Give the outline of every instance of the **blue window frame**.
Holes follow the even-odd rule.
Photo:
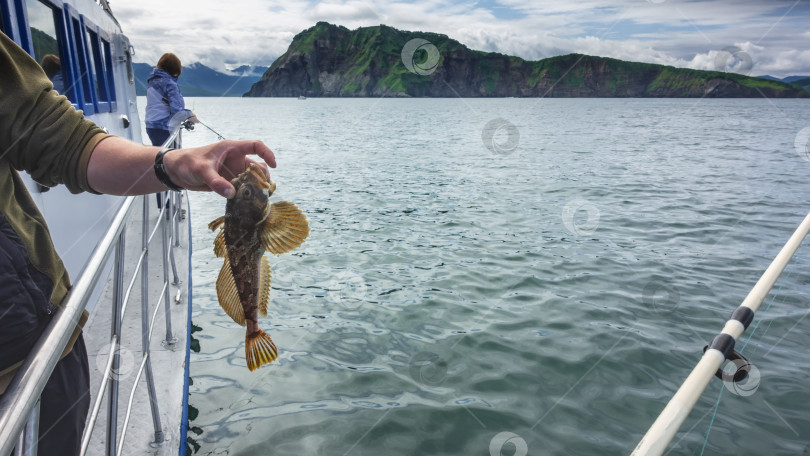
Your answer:
[[[4,32],[42,65],[57,90],[67,96],[76,109],[82,109],[87,116],[99,112],[113,112],[117,109],[115,95],[111,53],[111,38],[62,0],[0,0],[0,26]],[[56,62],[56,71],[61,76],[57,79],[53,70],[46,69],[44,58],[49,54],[53,54],[51,60]]]
[[[37,61],[38,61],[54,84],[54,88],[61,93],[68,93],[66,71],[65,67],[69,61],[66,57],[66,48],[63,18],[58,6],[50,0],[0,0],[0,5],[2,12],[4,32],[17,43]]]
[[[102,65],[104,69],[105,79],[105,83],[108,91],[107,94],[111,112],[117,111],[117,106],[113,70],[112,63],[111,44],[111,39],[103,34],[100,37],[100,51],[102,59]]]
[[[111,111],[108,81],[106,74],[106,65],[97,27],[91,24],[85,24],[86,38],[87,38],[90,73],[93,88],[96,112],[109,112]]]
[[[4,2],[0,2],[0,30],[7,35],[10,36],[12,35],[9,28],[6,24],[10,21],[11,17],[10,10]]]
[[[30,32],[26,31],[26,27],[27,18],[24,0],[0,0],[0,24],[4,33],[13,40],[25,50],[30,52],[31,46]]]
[[[66,60],[70,63],[65,66],[67,87],[68,85],[67,96],[71,101],[76,109],[82,109],[82,101],[84,97],[81,82],[81,74],[77,64],[78,58],[75,41],[72,31],[73,27],[69,9],[66,4],[61,15],[63,20],[65,36],[65,46]]]
[[[64,5],[64,12],[68,26],[69,43],[73,50],[72,55],[76,58],[71,61],[76,63],[72,66],[74,74],[74,88],[76,95],[75,103],[78,109],[82,109],[86,115],[91,115],[95,113],[95,92],[92,80],[92,71],[89,61],[89,53],[81,17],[68,5]]]

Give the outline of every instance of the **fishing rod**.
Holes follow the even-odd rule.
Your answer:
[[[224,136],[215,131],[215,130],[198,119],[197,118],[197,123],[205,127],[216,135],[217,135],[219,141],[220,140],[224,140],[225,138]],[[194,124],[187,120],[183,122],[183,127],[187,130],[194,130]]]
[[[810,230],[810,212],[805,218],[757,282],[739,307],[734,311],[722,330],[704,350],[703,356],[638,444],[631,456],[661,455],[665,450],[714,375],[726,381],[739,382],[745,379],[751,367],[745,358],[734,350],[735,341],[739,338],[752,321],[756,311]],[[720,367],[726,359],[733,361],[737,369],[732,373],[726,373]]]

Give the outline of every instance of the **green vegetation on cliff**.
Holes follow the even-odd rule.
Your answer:
[[[803,88],[806,91],[810,93],[810,77],[802,79],[801,79],[794,82],[794,84],[798,86]]]
[[[564,55],[536,61],[527,61],[518,57],[472,50],[445,35],[435,33],[403,31],[383,25],[350,29],[320,21],[314,26],[296,35],[286,53],[277,59],[245,96],[327,96],[350,97],[384,96],[393,97],[735,97],[807,97],[808,93],[798,85],[716,71],[704,71],[575,54]],[[434,67],[425,68],[431,46],[437,51],[438,64]],[[406,44],[416,39],[420,39],[412,55],[402,55]]]

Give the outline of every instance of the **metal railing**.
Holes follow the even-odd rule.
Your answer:
[[[150,358],[150,343],[155,320],[162,302],[164,307],[166,331],[163,345],[172,348],[177,341],[172,332],[170,306],[169,271],[171,265],[174,285],[180,285],[174,255],[174,247],[179,245],[179,219],[182,215],[182,192],[168,192],[155,225],[150,229],[148,195],[125,198],[107,232],[95,248],[85,268],[42,335],[36,343],[0,399],[0,454],[35,455],[38,437],[40,396],[104,271],[111,254],[115,250],[110,348],[105,370],[82,438],[81,454],[86,455],[106,390],[108,403],[107,412],[106,455],[122,454],[135,391],[142,375],[145,373],[154,431],[154,443],[164,442]],[[118,423],[119,382],[116,374],[120,364],[121,324],[139,272],[141,277],[141,328],[142,360],[130,394],[121,436],[117,437]],[[127,223],[137,198],[143,198],[142,249],[127,289],[123,291],[124,275],[124,253]],[[149,248],[159,229],[162,237],[163,289],[150,319],[148,262]],[[164,145],[173,143],[180,148],[180,132],[182,125],[177,127]],[[179,302],[181,293],[179,289],[175,301]]]

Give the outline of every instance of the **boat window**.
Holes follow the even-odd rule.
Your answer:
[[[33,56],[40,64],[45,72],[54,84],[54,89],[61,93],[65,93],[65,76],[62,64],[64,57],[61,51],[63,49],[60,36],[57,32],[58,17],[56,11],[50,6],[38,0],[27,0],[26,2],[30,31],[33,44]]]
[[[96,106],[98,112],[109,112],[110,108],[109,103],[108,88],[106,84],[105,72],[106,68],[104,62],[98,34],[89,28],[86,31],[88,47],[89,68],[92,70],[89,74],[93,86],[94,86],[97,103]]]
[[[113,74],[111,50],[111,46],[109,41],[102,38],[100,38],[101,49],[100,50],[101,64],[105,71],[106,84],[107,90],[107,99],[110,103],[110,111],[116,111],[116,103],[115,88]]]
[[[81,109],[83,109],[85,114],[94,114],[94,104],[93,102],[95,90],[91,85],[92,70],[88,62],[89,55],[84,38],[83,30],[77,18],[71,18],[74,42],[79,71],[79,78],[82,90],[83,97]]]

